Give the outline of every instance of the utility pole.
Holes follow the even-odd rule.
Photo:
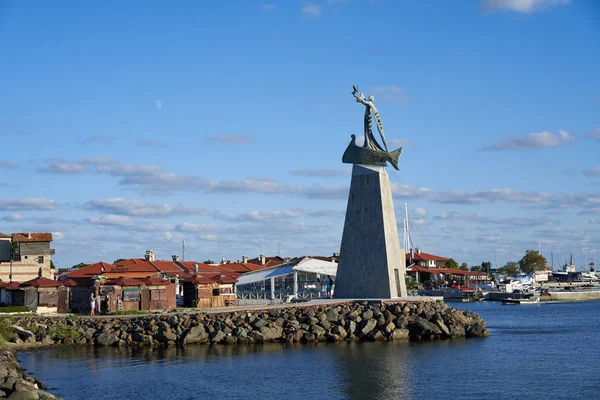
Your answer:
[[[541,240],[538,240],[538,254],[541,255]]]
[[[281,257],[281,250],[280,243],[278,243],[277,246],[277,256],[280,257]]]
[[[181,243],[182,245],[182,261],[186,260],[185,259],[185,239],[182,239]]]

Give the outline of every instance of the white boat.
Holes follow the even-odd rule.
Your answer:
[[[539,296],[534,298],[520,298],[522,299],[516,298],[512,298],[501,300],[502,304],[513,305],[534,304],[539,304],[540,302]]]

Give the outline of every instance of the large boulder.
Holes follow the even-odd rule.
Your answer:
[[[409,330],[407,329],[395,329],[392,333],[389,338],[391,340],[405,340],[409,339]]]
[[[262,333],[264,340],[268,341],[281,339],[283,331],[282,327],[276,324],[273,326],[265,326],[261,328],[260,329],[261,334]]]
[[[219,343],[225,339],[226,335],[224,332],[219,330],[214,332],[210,335],[210,342],[213,343]]]
[[[31,332],[17,325],[12,325],[12,327],[14,331],[20,339],[26,342],[31,338],[35,341],[35,335]]]
[[[101,345],[104,346],[110,346],[119,341],[119,339],[116,335],[109,333],[102,333],[96,337],[96,342]]]
[[[364,336],[365,336],[375,328],[378,322],[374,319],[366,319],[362,321],[361,320],[360,329],[360,333]]]
[[[189,329],[185,335],[184,339],[184,343],[188,343],[192,344],[199,343],[205,343],[209,340],[209,336],[205,329],[203,325],[197,325]]]
[[[420,317],[413,317],[407,327],[410,333],[410,336],[429,336],[442,334],[440,330],[436,325],[429,321]]]

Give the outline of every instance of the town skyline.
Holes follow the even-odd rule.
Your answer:
[[[416,248],[474,266],[499,256],[499,266],[522,257],[527,249],[540,250],[549,261],[551,251],[557,268],[573,253],[578,269],[583,265],[584,232],[587,238],[588,263],[600,246],[600,164],[596,158],[600,137],[600,65],[598,9],[592,2],[572,0],[489,0],[442,4],[404,4],[388,1],[329,1],[313,2],[231,2],[224,4],[181,3],[177,8],[134,2],[126,4],[36,3],[36,8],[16,1],[0,4],[0,46],[5,63],[1,63],[0,134],[5,150],[0,157],[0,232],[52,232],[56,267],[142,256],[150,248],[163,260],[181,252],[181,240],[185,240],[185,259],[199,261],[275,255],[279,249],[282,257],[339,253],[351,168],[340,161],[351,134],[362,135],[362,109],[351,96],[352,84],[375,98],[391,148],[404,147],[398,171],[388,168],[401,240],[404,203],[408,203]]]

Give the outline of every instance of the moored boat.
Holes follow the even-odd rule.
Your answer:
[[[540,302],[539,296],[534,298],[513,298],[505,299],[501,300],[502,304],[513,305],[534,304],[539,304]]]

